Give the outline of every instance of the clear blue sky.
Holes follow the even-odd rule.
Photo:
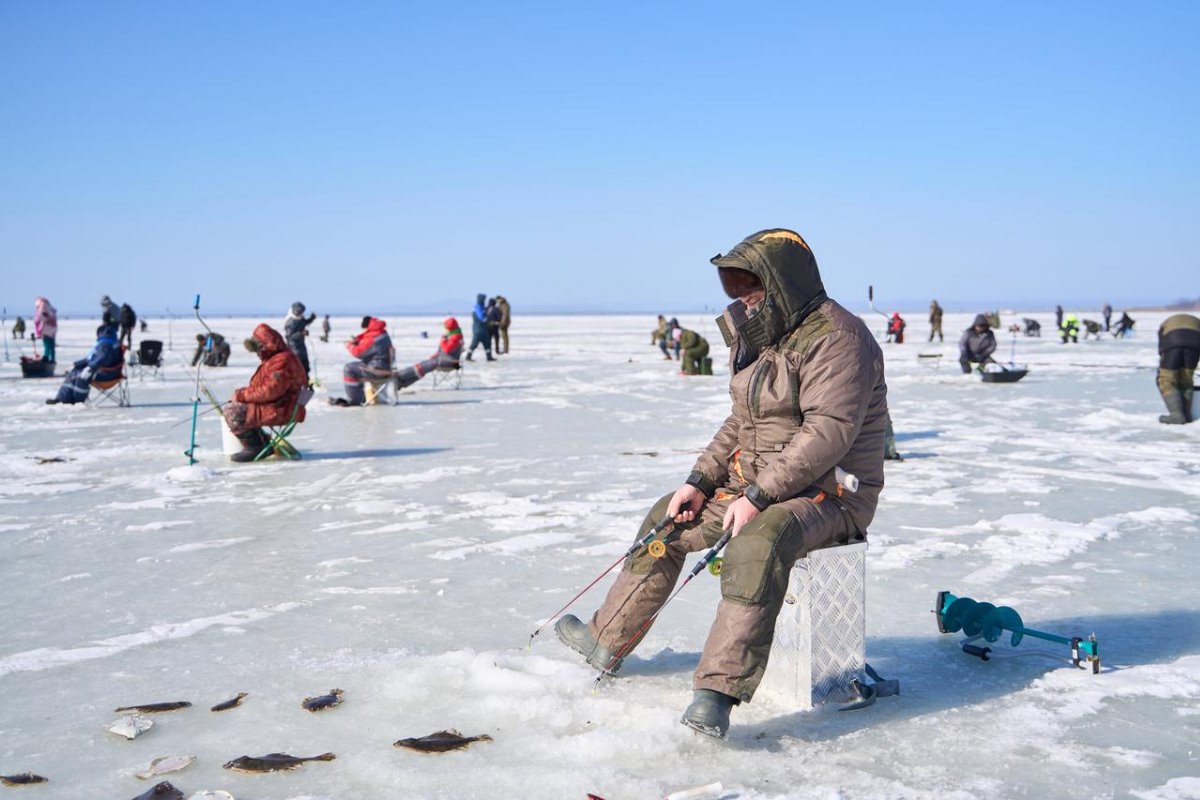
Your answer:
[[[146,313],[187,309],[198,290],[211,310],[282,310],[296,298],[321,312],[466,309],[477,292],[505,294],[516,308],[686,310],[725,305],[708,258],[761,227],[793,226],[811,243],[832,296],[861,309],[870,282],[884,308],[923,308],[933,296],[949,307],[1137,305],[1200,295],[1200,2],[679,3],[129,2],[0,1],[0,298],[12,314],[45,293],[64,311],[93,313],[103,292]]]

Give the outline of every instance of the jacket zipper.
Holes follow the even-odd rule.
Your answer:
[[[771,367],[771,363],[768,359],[757,369],[752,377],[749,390],[751,414],[753,418],[758,418],[760,411],[760,395],[761,385]]]

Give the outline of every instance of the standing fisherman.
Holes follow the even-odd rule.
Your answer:
[[[932,342],[935,334],[936,334],[940,342],[944,342],[944,338],[942,330],[943,310],[935,298],[930,304],[929,319],[931,329],[928,342]]]
[[[1181,313],[1167,317],[1158,330],[1158,348],[1160,356],[1160,363],[1157,375],[1157,384],[1169,414],[1158,417],[1160,422],[1166,424],[1184,424],[1193,422],[1192,407],[1194,396],[1193,382],[1195,371],[1200,361],[1200,318],[1189,314]]]
[[[639,539],[667,514],[676,521],[664,557],[655,560],[644,548],[629,558],[602,605],[587,624],[568,614],[555,625],[559,638],[597,668],[615,671],[641,628],[664,603],[680,575],[686,554],[715,544],[725,528],[732,532],[720,577],[722,597],[693,680],[694,695],[681,723],[719,739],[727,733],[731,707],[751,700],[764,671],[792,565],[810,551],[864,538],[883,485],[883,456],[887,409],[882,350],[862,321],[826,296],[815,259],[804,240],[792,230],[772,229],[752,234],[727,254],[712,259],[726,293],[736,300],[717,322],[730,351],[732,410],[679,490],[660,499],[645,518]],[[839,465],[861,478],[858,493],[837,497],[834,469]]]
[[[303,367],[306,377],[310,375],[311,369],[305,340],[308,334],[307,329],[316,319],[317,315],[314,313],[305,318],[304,313],[306,309],[304,304],[298,301],[291,304],[284,323],[284,337],[288,348],[297,358]]]

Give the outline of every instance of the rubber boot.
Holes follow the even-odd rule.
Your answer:
[[[717,691],[706,689],[696,689],[694,693],[693,699],[681,718],[681,723],[703,734],[721,739],[726,738],[730,723],[730,711],[737,702],[735,698]]]
[[[1159,419],[1160,423],[1169,424],[1185,424],[1189,421],[1184,409],[1184,400],[1183,395],[1179,392],[1170,392],[1172,393],[1163,395],[1163,399],[1166,405],[1168,411],[1168,415],[1160,415]]]
[[[588,664],[598,670],[607,670],[609,674],[615,674],[620,668],[624,659],[619,659],[609,669],[609,665],[613,658],[613,652],[608,648],[600,645],[590,632],[587,625],[573,615],[568,614],[560,618],[555,626],[555,633],[562,643],[584,656]]]
[[[240,463],[252,462],[267,444],[261,429],[254,428],[247,431],[237,436],[242,445],[243,449],[237,453],[231,454],[231,460]]]
[[[1196,422],[1193,412],[1194,402],[1194,386],[1190,386],[1182,390],[1183,413],[1188,423]]]

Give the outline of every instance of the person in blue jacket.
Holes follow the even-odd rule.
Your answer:
[[[84,402],[88,396],[91,380],[104,381],[114,380],[120,377],[124,361],[123,352],[117,337],[117,325],[101,325],[97,330],[97,340],[86,358],[74,362],[72,369],[66,374],[64,381],[55,398],[48,399],[46,404],[66,403],[70,404]]]
[[[472,340],[466,356],[466,360],[473,361],[473,352],[477,346],[482,345],[488,361],[495,361],[491,351],[490,336],[488,321],[488,314],[485,304],[486,294],[478,294],[473,313]]]

